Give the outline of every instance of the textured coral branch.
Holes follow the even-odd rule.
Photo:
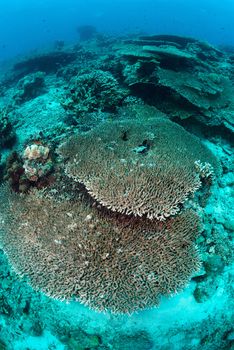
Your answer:
[[[160,118],[153,118],[148,120],[107,122],[87,134],[74,136],[60,147],[60,153],[67,159],[66,174],[76,181],[84,184],[91,196],[104,206],[114,211],[130,215],[141,216],[146,216],[151,219],[163,220],[179,211],[181,206],[201,185],[200,174],[196,170],[195,161],[208,162],[216,169],[217,165],[216,159],[208,149],[195,137],[176,124],[168,120]]]
[[[198,269],[200,264],[194,241],[199,231],[199,220],[192,210],[187,211],[172,219],[168,219],[166,223],[116,214],[105,211],[101,211],[82,200],[57,202],[47,198],[40,198],[34,193],[27,195],[12,194],[5,186],[0,189],[0,242],[11,264],[19,275],[27,277],[30,284],[35,288],[54,298],[70,300],[73,298],[99,311],[108,310],[119,313],[130,313],[136,310],[154,306],[158,304],[160,296],[172,294],[184,287],[189,280],[192,273]]]

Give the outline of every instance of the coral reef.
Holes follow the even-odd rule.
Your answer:
[[[19,156],[16,151],[13,151],[8,157],[6,163],[5,169],[4,180],[7,181],[12,190],[16,192],[27,192],[30,187],[30,185],[29,181],[24,175],[24,171],[22,159]]]
[[[199,175],[201,171],[196,171],[196,161],[207,162],[217,170],[218,164],[211,152],[207,149],[193,136],[171,121],[159,118],[145,120],[143,117],[137,121],[133,120],[102,123],[99,127],[84,135],[74,136],[60,147],[60,152],[68,161],[66,168],[66,173],[75,180],[84,184],[88,191],[98,202],[112,210],[130,215],[131,214],[164,220],[171,215],[175,215],[187,198],[197,190],[201,184]]]
[[[125,83],[131,88],[132,93],[142,97],[145,101],[158,107],[158,108],[174,117],[182,118],[192,118],[201,121],[210,125],[222,125],[229,130],[233,128],[233,112],[234,107],[233,98],[233,87],[230,79],[231,73],[231,64],[229,59],[224,53],[209,45],[193,39],[167,35],[161,36],[146,36],[117,43],[114,47],[119,55],[119,59],[123,66],[122,73],[125,79]],[[222,117],[216,115],[223,109]]]
[[[55,178],[55,159],[52,160],[52,153],[48,145],[44,145],[41,141],[35,141],[32,143],[28,144],[22,153],[12,152],[8,157],[6,162],[4,178],[8,183],[11,189],[15,192],[20,192],[24,193],[28,192],[30,188],[35,187],[38,189],[48,186],[54,182]]]
[[[52,173],[53,169],[53,163],[50,154],[50,149],[47,145],[43,145],[43,143],[39,142],[35,143],[33,143],[27,146],[24,151],[23,153],[23,157],[24,163],[23,162],[24,173],[27,179],[31,181],[32,182],[38,182],[40,178],[41,179],[47,177]]]
[[[11,264],[18,273],[29,278],[29,282],[35,289],[42,289],[44,293],[55,298],[64,299],[75,298],[97,310],[111,310],[115,312],[129,312],[158,304],[161,295],[168,295],[181,289],[188,281],[191,274],[199,268],[199,258],[194,245],[194,241],[199,231],[199,220],[192,211],[185,212],[174,219],[170,219],[164,224],[143,219],[139,220],[133,218],[106,213],[105,215],[93,207],[80,200],[59,202],[50,199],[38,198],[34,193],[23,197],[10,192],[5,186],[1,188],[1,198],[8,198],[1,207],[1,220],[2,224],[0,231],[6,231],[1,236],[1,244]]]
[[[39,71],[47,73],[56,72],[61,65],[64,66],[74,61],[76,57],[76,53],[71,51],[72,52],[62,51],[58,51],[50,52],[51,51],[43,53],[37,54],[30,56],[19,62],[15,63],[13,67],[13,71],[19,76],[24,76],[28,74],[35,73]]]
[[[0,81],[0,105],[1,181],[4,174],[9,186],[17,193],[9,193],[8,203],[3,195],[0,216],[6,218],[5,224],[1,219],[0,236],[10,240],[17,250],[8,257],[0,249],[0,348],[11,350],[40,350],[45,349],[68,350],[86,349],[113,350],[119,349],[202,350],[231,350],[234,344],[233,325],[233,227],[233,165],[234,99],[233,48],[216,48],[194,39],[171,35],[106,37],[96,33],[94,38],[71,45],[58,41],[51,51],[38,51],[33,54],[2,67]],[[154,146],[147,142],[150,132],[144,137],[143,119],[145,126],[159,118],[166,122],[171,119],[189,132],[188,142],[194,142],[193,134],[197,135],[203,144],[200,152],[210,150],[221,164],[222,171],[216,168],[216,161],[201,157],[192,164],[201,183],[199,189],[182,204],[178,203],[180,214],[160,222],[143,217],[114,213],[95,202],[78,182],[59,174],[74,156],[80,154],[78,140],[92,138],[93,145],[84,149],[83,158],[93,149],[90,159],[95,165],[95,145],[105,145],[106,154],[113,148],[117,156],[120,150],[115,143],[103,142],[106,125],[113,125],[113,141],[115,132],[114,127],[123,123],[141,125],[139,140],[129,148],[124,145],[122,159],[128,158],[125,153],[146,162]],[[59,252],[72,244],[64,238],[67,232],[73,237],[85,227],[80,239],[87,248],[86,252],[90,262],[98,258],[99,265],[85,265],[85,256],[78,256],[77,263],[84,262],[84,274],[78,276],[89,288],[83,299],[77,291],[76,297],[91,307],[89,308],[76,301],[65,303],[31,289],[30,284],[39,289],[40,276],[32,267],[59,259]],[[159,258],[154,253],[165,243],[163,256],[171,259],[170,264],[178,259],[164,237],[171,239],[174,233],[181,237],[180,222],[185,216],[189,227],[191,217],[202,222],[202,230],[198,235],[198,229],[183,230],[186,246],[176,240],[176,252],[183,250],[187,261],[185,274],[182,265],[178,267],[178,284],[182,278],[183,290],[168,298],[168,293],[158,286],[149,264],[159,265]],[[57,264],[51,266],[50,282],[42,271],[45,284],[52,290],[56,287],[52,281],[58,281],[58,299],[62,294],[62,276],[70,271],[75,262],[66,250]],[[45,73],[43,77],[46,88],[17,104],[13,98],[24,91],[18,84],[18,80],[26,81],[39,71]],[[147,306],[138,299],[147,286],[153,286],[152,294],[148,289],[143,298],[155,296],[154,303],[160,302],[158,306],[127,315],[97,312],[91,310],[108,308],[114,311],[121,299],[122,311]],[[129,280],[118,274],[116,295],[108,282],[115,271],[126,271],[126,264],[130,270],[144,258],[149,262],[148,266],[144,265]],[[113,99],[100,83],[100,95],[93,80],[83,79],[97,72],[113,89]],[[33,169],[37,177],[48,161],[53,168],[52,174],[30,182],[30,170],[26,176],[24,167]],[[57,146],[73,136],[74,143],[64,159],[56,155]],[[132,290],[133,280],[144,289],[134,290],[137,302],[126,306]],[[19,264],[33,253],[35,257],[34,263],[24,271]],[[17,257],[18,271],[25,274],[25,278],[19,278],[10,265]],[[74,278],[67,288],[75,299],[74,290],[80,284]],[[93,287],[96,281],[105,292],[106,299]],[[43,261],[42,249],[46,243],[49,238],[48,253]],[[134,140],[127,129],[128,140],[119,142],[126,145]],[[113,248],[122,248],[125,243],[129,251],[113,252]],[[18,210],[6,211],[9,200]],[[77,216],[82,207],[86,215],[81,221]],[[191,275],[198,262],[198,249],[201,268]],[[102,172],[103,166],[101,161],[94,171]],[[87,244],[93,237],[92,232],[97,232],[93,244]],[[22,256],[20,249],[21,242],[26,242]],[[100,280],[100,267],[102,267],[103,287]],[[71,108],[61,107],[67,102],[71,103]],[[61,209],[69,207],[71,210],[60,213]],[[66,223],[70,230],[63,231]],[[168,279],[162,286],[169,286]],[[96,254],[88,254],[89,248]],[[62,267],[71,262],[68,269]],[[106,172],[105,177],[111,170],[110,166]],[[73,249],[79,246],[76,240]],[[68,226],[74,222],[79,226]],[[20,222],[27,225],[18,227]],[[192,261],[187,260],[192,253]],[[200,216],[193,214],[191,208]],[[118,260],[120,254],[125,258]],[[173,272],[177,264],[169,272]]]
[[[38,96],[44,92],[44,87],[45,83],[44,78],[44,73],[42,72],[37,72],[28,75],[21,79],[18,84],[17,94],[13,97],[15,101],[15,103],[20,104],[26,101],[34,98]]]
[[[4,111],[0,111],[0,148],[5,147],[10,145],[14,142],[15,138],[15,133],[13,129],[13,127],[8,117],[5,113]]]
[[[45,51],[32,54],[15,61],[11,63],[10,68],[6,70],[1,78],[0,86],[1,94],[6,94],[10,91],[12,96],[17,95],[19,89],[19,94],[23,94],[23,90],[22,86],[18,86],[18,82],[22,79],[22,85],[25,83],[29,83],[29,88],[35,74],[44,74],[48,75],[52,74],[56,74],[61,68],[65,70],[67,66],[68,66],[77,59],[77,50],[66,50],[58,49],[55,51]]]
[[[85,73],[81,74],[76,77],[72,78],[69,85],[69,93],[66,94],[66,96],[62,102],[62,106],[67,110],[71,111],[80,117],[84,112],[91,112],[95,111],[100,110],[106,111],[115,110],[117,106],[121,104],[122,99],[127,95],[127,91],[120,87],[116,79],[108,72],[97,70],[90,73]]]

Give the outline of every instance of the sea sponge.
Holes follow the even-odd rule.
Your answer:
[[[215,170],[218,166],[215,157],[197,138],[186,131],[182,127],[164,118],[155,118],[149,119],[128,120],[102,123],[99,127],[83,135],[74,135],[60,147],[59,151],[62,156],[67,159],[66,170],[67,175],[84,185],[91,196],[104,206],[114,211],[126,214],[132,214],[136,216],[146,216],[151,219],[164,220],[168,217],[177,213],[186,199],[201,186],[200,175],[194,162],[209,163]]]
[[[106,210],[101,211],[91,203],[87,203],[87,199],[56,201],[34,192],[27,195],[20,195],[9,191],[8,187],[2,186],[0,190],[0,243],[8,258],[10,263],[19,275],[27,277],[30,284],[35,288],[54,298],[70,300],[75,299],[99,311],[108,310],[117,313],[130,313],[136,310],[157,305],[161,295],[169,295],[184,287],[189,280],[192,273],[200,267],[199,258],[194,242],[199,230],[200,223],[198,218],[193,211],[188,210],[175,218],[168,219],[165,223],[111,213]]]

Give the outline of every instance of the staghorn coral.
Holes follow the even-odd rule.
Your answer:
[[[193,272],[200,268],[199,257],[194,242],[199,230],[200,223],[198,218],[193,211],[189,210],[172,219],[168,219],[166,223],[114,214],[107,211],[101,211],[85,198],[74,201],[66,200],[58,202],[42,195],[38,196],[35,192],[28,195],[20,195],[9,191],[8,187],[2,186],[0,192],[0,243],[10,262],[18,274],[28,277],[29,283],[36,289],[42,290],[46,294],[55,298],[68,300],[73,298],[99,311],[108,310],[118,313],[128,313],[158,304],[161,295],[169,295],[184,287]]]
[[[68,159],[66,169],[67,175],[79,182],[84,184],[89,194],[104,206],[114,211],[126,214],[132,214],[139,216],[145,215],[151,219],[164,220],[168,217],[177,213],[186,199],[200,187],[201,183],[199,174],[194,163],[199,160],[203,163],[210,163],[217,169],[216,160],[210,151],[195,137],[176,124],[166,119],[154,117],[154,119],[121,121],[104,123],[89,133],[82,135],[74,136],[60,147],[59,153]]]

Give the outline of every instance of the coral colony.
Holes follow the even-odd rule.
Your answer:
[[[38,317],[37,327],[38,333],[43,334],[42,322],[51,322],[47,312],[40,313],[43,297],[47,306],[60,301],[86,305],[89,313],[87,320],[80,310],[75,318],[83,317],[86,329],[74,332],[68,321],[53,326],[55,334],[68,349],[154,349],[153,344],[159,349],[160,335],[149,340],[146,330],[134,335],[117,333],[111,339],[96,326],[101,335],[85,332],[93,311],[108,313],[134,316],[136,311],[155,308],[160,314],[160,306],[179,292],[183,292],[190,282],[187,301],[204,310],[207,301],[212,302],[214,296],[227,305],[231,305],[229,268],[233,260],[231,238],[234,228],[234,223],[231,217],[233,192],[233,153],[230,142],[233,138],[234,95],[233,54],[194,39],[171,35],[161,35],[115,38],[100,36],[93,27],[85,26],[78,29],[82,40],[75,46],[57,45],[54,50],[35,53],[13,64],[3,77],[0,89],[3,98],[0,104],[0,245],[7,259],[1,254],[4,268],[0,302],[4,306],[2,314],[8,310],[8,316],[3,316],[4,320]],[[193,324],[193,329],[201,341],[197,347],[192,347],[186,335],[183,349],[231,349],[232,337],[229,320],[223,321],[223,314],[217,311],[214,317],[220,317],[222,325],[217,329],[213,316],[209,315],[209,326],[213,333],[207,334],[207,325],[203,319],[202,327]],[[216,333],[214,348],[206,347],[206,337],[212,336]],[[18,307],[8,294],[11,287],[11,295],[23,295]],[[183,303],[173,312],[177,315],[185,307]],[[18,333],[26,331],[14,320]],[[12,340],[4,333],[8,343]],[[152,322],[157,322],[156,312]]]

